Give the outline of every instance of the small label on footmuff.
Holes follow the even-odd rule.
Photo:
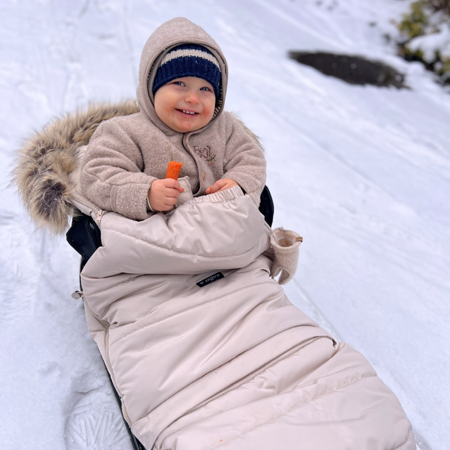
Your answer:
[[[196,283],[199,287],[203,287],[217,280],[224,278],[224,275],[220,272],[218,272],[204,279],[197,283]]]

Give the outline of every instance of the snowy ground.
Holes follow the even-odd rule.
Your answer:
[[[450,178],[450,97],[419,64],[407,64],[395,56],[395,47],[382,36],[396,31],[390,21],[406,9],[408,1],[378,0],[280,0],[98,1],[4,0],[0,2],[0,150],[1,191],[0,196],[0,382],[0,439],[2,449],[131,449],[101,361],[85,326],[82,305],[69,296],[77,287],[78,257],[62,237],[56,238],[34,228],[14,189],[7,188],[16,150],[24,139],[55,116],[97,100],[115,100],[134,97],[140,51],[150,32],[171,17],[184,16],[204,27],[219,42],[230,64],[230,82],[227,109],[236,112],[263,141],[268,159],[268,183],[276,203],[275,225],[295,230],[304,236],[298,274],[286,290],[291,300],[332,334],[361,351],[398,397],[411,420],[422,449],[446,450],[450,441],[450,387],[445,380],[449,374],[450,214],[449,208]],[[410,90],[354,86],[326,76],[286,58],[287,50],[323,50],[362,55],[387,62],[405,74]]]

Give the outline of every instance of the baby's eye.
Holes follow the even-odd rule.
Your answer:
[[[203,90],[212,92],[212,91],[209,87],[205,86],[206,87],[203,87],[199,90]]]
[[[181,86],[185,86],[184,82],[180,81],[174,81],[173,84]]]

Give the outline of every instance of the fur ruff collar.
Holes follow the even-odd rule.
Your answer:
[[[41,131],[28,139],[19,151],[17,164],[13,172],[13,183],[17,185],[19,193],[32,219],[38,226],[48,228],[54,233],[62,233],[67,230],[69,217],[73,216],[75,209],[71,202],[76,189],[76,183],[71,175],[79,168],[79,149],[87,144],[98,126],[103,121],[118,116],[130,115],[139,111],[136,102],[130,100],[115,104],[105,103],[90,105],[87,109],[79,111],[56,118]]]

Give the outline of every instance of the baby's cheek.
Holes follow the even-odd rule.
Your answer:
[[[205,116],[210,120],[212,119],[214,112],[214,105],[207,105],[205,108],[204,113],[205,111]]]

